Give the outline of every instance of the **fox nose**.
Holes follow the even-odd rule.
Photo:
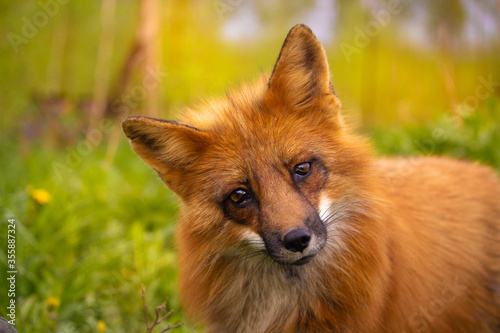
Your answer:
[[[311,235],[308,230],[301,228],[297,228],[299,229],[294,229],[289,232],[284,236],[283,243],[284,247],[288,250],[295,252],[303,252],[308,246],[311,239]]]

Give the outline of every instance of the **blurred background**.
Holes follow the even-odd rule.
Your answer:
[[[0,263],[7,268],[7,219],[16,219],[16,327],[19,332],[146,332],[140,285],[144,285],[149,313],[168,296],[168,308],[175,310],[168,323],[186,322],[178,297],[174,236],[178,200],[166,189],[156,175],[132,152],[119,125],[125,116],[138,114],[173,119],[182,108],[222,94],[227,90],[271,72],[288,29],[299,22],[309,25],[323,44],[328,54],[333,85],[349,121],[373,141],[379,155],[445,155],[482,162],[500,170],[500,1],[496,0],[362,0],[288,0],[220,0],[200,1],[138,0],[77,0],[0,1]],[[6,317],[9,286],[3,277],[0,282],[0,316]],[[203,329],[186,323],[173,331],[197,332]],[[158,332],[167,327],[166,323],[152,330]]]

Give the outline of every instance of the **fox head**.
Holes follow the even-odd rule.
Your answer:
[[[182,121],[168,121],[139,116],[128,117],[123,122],[123,129],[136,153],[156,171],[165,184],[183,200],[183,215],[180,222],[181,237],[192,246],[215,252],[221,249],[250,248],[261,256],[283,265],[304,265],[315,258],[336,233],[331,221],[335,214],[334,208],[348,201],[354,202],[363,188],[362,171],[368,167],[363,141],[349,134],[340,114],[340,104],[331,84],[326,55],[320,43],[307,26],[297,24],[288,34],[269,80],[263,76],[258,83],[227,94],[225,99],[210,101],[197,110],[186,110]]]

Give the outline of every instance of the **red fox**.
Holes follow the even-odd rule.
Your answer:
[[[353,333],[396,332],[500,332],[500,180],[490,168],[467,162],[435,157],[376,159],[365,139],[355,135],[343,120],[338,99],[331,83],[326,55],[320,43],[306,25],[296,25],[288,34],[271,75],[229,94],[223,99],[209,101],[196,110],[186,110],[180,122],[133,116],[123,120],[123,129],[134,150],[182,200],[182,212],[176,235],[179,258],[180,295],[184,309],[191,319],[202,324],[208,332],[345,332]]]

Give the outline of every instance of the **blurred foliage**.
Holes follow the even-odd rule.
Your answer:
[[[162,303],[165,297],[169,297],[169,306],[177,311],[168,319],[173,323],[186,320],[180,311],[176,288],[176,260],[173,244],[174,223],[177,217],[177,200],[165,188],[154,172],[146,168],[123,141],[112,167],[102,168],[105,151],[101,146],[79,165],[63,173],[63,181],[53,170],[53,161],[63,161],[68,156],[64,152],[36,150],[22,163],[12,147],[1,144],[2,156],[10,156],[0,175],[2,213],[0,227],[5,231],[7,218],[15,216],[17,228],[16,246],[18,270],[16,285],[17,303],[17,327],[20,332],[96,332],[99,320],[104,321],[109,332],[141,332],[145,328],[141,299],[141,284],[147,286],[147,298],[150,309]],[[29,194],[28,188],[31,184],[50,193],[52,199],[42,205]],[[7,286],[3,279],[0,283],[0,291],[5,295]],[[2,250],[0,260],[6,263],[6,255]],[[5,316],[3,307],[0,315]],[[2,238],[2,247],[6,246]]]
[[[446,115],[440,115],[424,124],[409,124],[399,127],[378,127],[372,131],[371,136],[377,151],[381,155],[416,156],[443,155],[455,158],[481,162],[489,165],[500,171],[500,100],[497,96],[486,101],[484,107],[473,112],[464,112],[459,119]]]
[[[92,99],[100,26],[101,1],[30,0],[17,2],[0,1],[0,166],[0,248],[6,249],[7,218],[15,217],[17,222],[17,327],[19,332],[139,332],[145,330],[140,285],[145,284],[148,307],[152,308],[168,297],[168,306],[175,310],[169,323],[186,322],[178,300],[176,258],[173,237],[178,211],[177,200],[163,185],[155,173],[134,155],[116,126],[128,114],[147,114],[140,100],[122,112],[111,115],[94,137],[88,130],[88,105]],[[315,33],[334,32],[323,42],[327,51],[335,89],[343,103],[346,115],[369,136],[381,155],[423,155],[436,154],[477,160],[500,169],[500,66],[498,33],[499,15],[496,1],[401,1],[401,12],[386,12],[393,1],[303,1],[265,0],[244,1],[215,0],[211,1],[161,1],[158,47],[162,117],[173,118],[182,107],[224,92],[242,82],[256,79],[260,72],[270,73],[286,33],[296,23],[304,22],[315,28],[329,4],[333,4],[334,18]],[[116,81],[133,44],[139,19],[139,1],[125,0],[117,2],[115,17],[116,24],[110,73],[112,83]],[[22,35],[25,27],[48,3],[59,4],[45,24],[41,24],[27,41],[15,48],[8,36],[13,33]],[[132,88],[143,87],[145,76],[139,72],[133,75]],[[231,39],[224,35],[226,30],[243,29],[242,37]],[[4,278],[0,282],[0,301],[7,293],[7,283]],[[482,20],[494,25],[482,29],[470,30]],[[175,332],[193,332],[197,329],[185,324]],[[1,250],[0,262],[6,263],[6,253]],[[7,315],[2,304],[0,316]]]

